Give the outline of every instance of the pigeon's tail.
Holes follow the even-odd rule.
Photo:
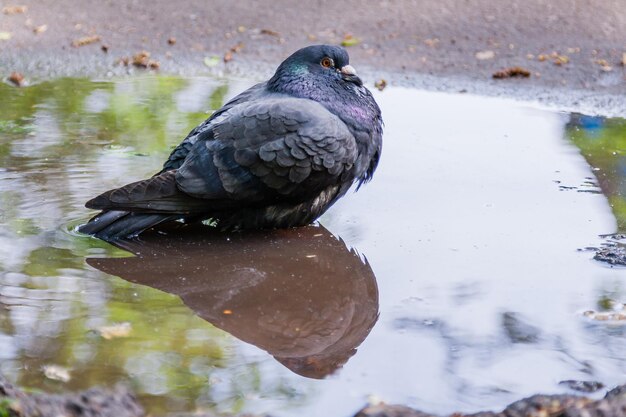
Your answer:
[[[179,218],[181,216],[163,214],[141,213],[113,210],[108,211],[104,211],[94,217],[87,223],[79,227],[79,232],[95,236],[106,241],[112,241],[125,238],[134,237],[145,230],[164,222]]]

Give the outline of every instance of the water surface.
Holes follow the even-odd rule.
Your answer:
[[[154,174],[171,149],[212,110],[252,83],[198,78],[151,77],[103,81],[65,79],[19,89],[0,84],[0,372],[21,386],[55,392],[123,382],[129,384],[152,415],[178,411],[265,412],[278,416],[352,415],[371,395],[436,413],[497,409],[527,394],[568,392],[559,380],[597,380],[609,387],[626,381],[626,328],[618,323],[593,320],[582,313],[618,309],[626,299],[625,271],[593,261],[593,251],[584,248],[603,244],[602,235],[626,231],[626,121],[544,111],[503,100],[389,88],[376,95],[386,120],[384,155],[373,182],[343,199],[321,219],[321,225],[296,230],[227,235],[206,230],[164,230],[118,248],[71,231],[91,215],[82,204],[99,192]],[[66,382],[43,377],[49,364],[68,368],[72,378]],[[103,328],[129,322],[130,331],[106,340]]]

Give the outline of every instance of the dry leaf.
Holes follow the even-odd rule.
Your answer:
[[[69,369],[60,366],[54,365],[46,365],[42,368],[45,376],[50,379],[59,381],[66,382],[70,381],[71,377]]]
[[[79,47],[87,45],[94,43],[99,42],[101,38],[99,35],[91,35],[93,36],[82,37],[73,41],[72,44],[73,47]]]
[[[233,53],[237,53],[241,51],[243,49],[244,45],[244,44],[240,42],[236,45],[230,48],[230,51]]]
[[[141,67],[147,68],[150,56],[150,53],[146,51],[142,51],[132,56],[132,64],[136,66]]]
[[[481,60],[486,60],[493,59],[495,56],[495,52],[491,50],[487,50],[485,51],[481,51],[476,53],[475,55],[476,59]]]
[[[500,71],[495,72],[492,76],[495,79],[501,79],[515,77],[521,77],[526,78],[531,76],[531,72],[521,67],[511,67]]]
[[[606,72],[612,71],[613,68],[612,67],[607,60],[603,59],[599,59],[595,61],[598,65],[600,65],[602,70]]]
[[[42,24],[44,25],[36,26],[33,30],[33,32],[36,34],[40,34],[46,32],[48,28],[47,24]]]
[[[280,33],[276,31],[269,29],[261,29],[260,32],[260,34],[268,35],[271,36],[280,37]]]
[[[554,61],[552,62],[556,65],[563,65],[569,63],[569,57],[562,55],[556,54],[556,56],[553,55]]]
[[[150,53],[146,51],[142,51],[132,56],[132,61],[131,61],[134,66],[142,68],[159,69],[160,67],[160,63],[154,59],[150,59]]]
[[[220,61],[220,60],[219,56],[214,56],[216,55],[209,57],[205,57],[203,61],[204,65],[205,65],[208,67],[214,67],[218,65]]]
[[[128,337],[132,330],[132,325],[128,322],[121,322],[123,323],[118,323],[108,326],[103,326],[98,329],[98,331],[103,338],[109,340],[114,338],[123,337]]]
[[[8,78],[8,80],[14,84],[19,87],[23,86],[25,81],[24,76],[20,73],[16,72],[12,72]]]
[[[26,13],[28,9],[26,5],[14,5],[12,6],[7,6],[2,9],[2,12],[7,15],[21,14]]]
[[[358,45],[362,41],[358,38],[357,38],[350,34],[346,34],[343,39],[341,43],[342,46],[347,47]]]

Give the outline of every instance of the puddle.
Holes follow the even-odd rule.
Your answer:
[[[350,416],[373,395],[391,403],[401,403],[434,413],[496,409],[529,394],[573,392],[562,381],[597,381],[609,387],[626,381],[626,327],[619,321],[595,317],[621,317],[626,291],[625,270],[593,260],[594,250],[608,241],[599,235],[626,233],[626,121],[541,111],[503,100],[390,88],[376,95],[386,120],[384,155],[373,182],[343,199],[321,219],[321,225],[296,230],[228,235],[196,230],[147,235],[124,250],[72,232],[74,226],[89,216],[82,204],[97,193],[155,173],[173,146],[212,109],[250,83],[197,78],[151,77],[102,82],[66,79],[19,89],[0,84],[0,372],[21,386],[53,392],[126,382],[152,415],[183,411],[251,412],[279,416]],[[49,368],[70,373],[60,381],[43,376]]]

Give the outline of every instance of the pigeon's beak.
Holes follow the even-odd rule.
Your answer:
[[[346,65],[341,68],[341,73],[344,75],[356,75],[356,70],[350,65]]]
[[[356,74],[356,70],[350,65],[346,65],[342,67],[340,71],[342,75],[343,80],[354,83],[360,86],[362,85],[362,81],[361,80]]]

